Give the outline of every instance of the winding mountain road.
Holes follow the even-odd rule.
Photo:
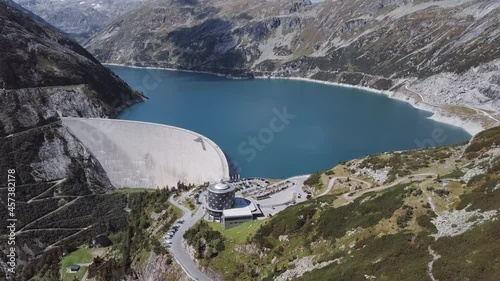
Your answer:
[[[359,179],[347,177],[348,176],[339,176],[337,177],[332,177],[329,182],[326,190],[317,197],[322,196],[323,196],[329,193],[333,187],[334,182],[339,179],[345,179],[350,178],[350,180],[357,181],[366,184],[368,187],[369,189],[372,185],[372,183]]]
[[[172,243],[170,249],[175,259],[189,277],[194,280],[210,281],[212,279],[199,270],[196,263],[188,252],[188,251],[184,246],[184,241],[183,237],[184,233],[205,216],[206,210],[204,206],[206,206],[206,191],[201,193],[199,199],[202,204],[194,213],[180,202],[181,202],[193,192],[190,191],[183,194],[175,201],[173,195],[169,198],[169,202],[183,211],[184,215],[180,218],[184,220],[184,222],[179,228],[172,239]],[[293,182],[291,189],[297,189],[297,193],[302,193],[303,182],[310,176],[308,175],[300,175],[302,176],[297,176],[283,180],[283,182],[288,181]],[[301,199],[297,199],[298,202],[305,201],[305,197]],[[288,202],[280,202],[284,205]],[[281,207],[286,208],[286,206]]]
[[[497,119],[490,114],[483,110],[477,108],[469,107],[470,108],[474,109],[479,114],[486,116],[486,117],[491,119],[496,122],[495,125],[499,123],[500,123],[500,120]]]
[[[481,115],[494,121],[495,121],[495,125],[498,124],[500,124],[500,121],[491,114],[483,110],[476,107],[473,107],[466,105],[461,104],[460,106],[463,106],[473,110],[475,110],[477,115]],[[435,107],[439,107],[436,105],[428,103],[430,102],[425,101],[424,97],[419,93],[416,91],[409,88],[408,89],[408,85],[405,85],[404,89],[419,96],[421,102],[429,106]]]
[[[392,183],[373,188],[373,184],[367,181],[355,178],[349,177],[351,181],[357,181],[365,184],[369,187],[367,189],[354,193],[356,194],[348,195],[351,193],[346,193],[342,195],[342,198],[346,200],[348,204],[353,203],[355,199],[356,199],[367,193],[372,192],[381,191],[386,189],[408,181],[413,181],[415,178],[431,176],[433,177],[437,177],[437,174],[433,173],[421,173],[407,176],[399,179]],[[341,179],[347,179],[347,176],[340,176],[336,177],[332,177],[329,182],[326,190],[317,197],[323,196],[329,193],[333,189],[335,181]]]
[[[183,211],[184,215],[180,218],[184,220],[184,222],[179,228],[172,239],[172,244],[170,249],[175,259],[190,278],[194,280],[207,281],[211,281],[211,279],[199,270],[195,262],[184,247],[183,236],[185,232],[204,216],[206,211],[204,207],[199,207],[194,213],[183,205],[177,202],[177,201],[182,202],[185,198],[191,194],[191,191],[183,194],[176,200],[174,200],[174,194],[169,198],[169,202]],[[200,201],[204,200],[204,196],[200,194]]]
[[[347,193],[342,196],[348,203],[348,204],[352,203],[356,199],[367,193],[372,192],[381,191],[395,186],[404,182],[411,181],[412,181],[416,178],[421,177],[426,177],[428,176],[437,177],[437,174],[433,173],[419,173],[421,174],[417,174],[411,175],[401,178],[394,182],[386,185],[378,186],[380,187],[371,188],[358,192],[350,196],[348,195],[351,193]]]

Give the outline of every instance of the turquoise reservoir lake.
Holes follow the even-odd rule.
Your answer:
[[[244,177],[255,177],[284,178],[330,168],[339,162],[375,153],[457,143],[469,140],[471,136],[463,129],[428,119],[432,114],[415,108],[406,103],[391,99],[386,96],[361,90],[293,80],[232,80],[212,75],[162,70],[140,69],[117,66],[108,66],[135,89],[143,91],[150,99],[146,102],[134,105],[121,113],[121,119],[151,122],[177,126],[203,134],[218,144],[229,158],[236,163],[232,166]]]

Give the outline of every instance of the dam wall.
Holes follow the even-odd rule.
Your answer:
[[[229,178],[229,172],[228,163],[221,149],[209,139],[192,131],[176,127],[151,123],[111,119],[62,117],[62,122],[85,146],[100,162],[113,185],[118,188],[128,187],[133,188],[159,188],[176,186],[178,180],[187,184],[199,184],[210,181],[216,181]]]

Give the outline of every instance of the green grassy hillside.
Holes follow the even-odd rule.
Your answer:
[[[500,275],[500,245],[497,240],[500,235],[500,139],[500,128],[494,128],[478,134],[469,144],[375,155],[341,164],[327,171],[313,175],[310,181],[312,188],[324,188],[337,176],[345,176],[349,179],[335,181],[328,194],[290,207],[262,224],[256,232],[243,241],[224,239],[225,248],[212,257],[202,257],[202,263],[222,275],[225,280],[427,280],[432,277],[438,280],[497,280]],[[365,185],[355,185],[359,181],[365,181]],[[236,228],[231,232],[241,231]]]

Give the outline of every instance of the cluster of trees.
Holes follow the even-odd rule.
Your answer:
[[[131,263],[141,250],[152,251],[158,254],[165,254],[165,251],[157,239],[151,236],[148,230],[152,223],[150,216],[151,211],[159,213],[165,210],[164,214],[159,218],[164,225],[164,229],[169,229],[178,217],[172,206],[168,203],[168,199],[174,191],[162,189],[151,192],[133,193],[129,194],[131,212],[128,216],[124,209],[127,203],[127,196],[123,194],[107,194],[86,196],[78,199],[68,208],[63,212],[55,214],[49,218],[43,219],[32,227],[50,226],[55,227],[63,222],[66,226],[78,228],[92,225],[92,227],[71,239],[65,240],[52,249],[45,251],[37,246],[36,241],[41,241],[47,245],[52,244],[78,231],[77,230],[44,232],[40,230],[27,232],[20,234],[19,239],[26,242],[30,248],[36,252],[37,256],[27,260],[23,267],[21,280],[28,280],[36,274],[45,278],[44,280],[59,280],[59,266],[61,258],[66,254],[75,250],[77,245],[88,244],[98,235],[103,234],[119,233],[118,234],[113,246],[120,253],[117,257],[107,260],[98,259],[89,269],[89,276],[101,280],[120,280],[125,274],[133,274],[130,269]],[[57,208],[57,201],[52,204],[47,204],[47,208]],[[181,183],[180,187],[184,189],[193,187]],[[26,214],[26,217],[34,214]]]
[[[193,184],[185,184],[184,182],[178,181],[175,190],[176,194],[179,194],[186,191],[193,189],[196,186]]]
[[[473,140],[468,146],[465,151],[465,153],[469,159],[474,158],[478,156],[480,151],[482,150],[491,148],[494,145],[500,145],[500,127],[496,127],[484,131],[476,135]],[[469,156],[469,154],[472,155],[473,156]]]
[[[17,271],[22,273],[17,279],[22,280],[28,280],[36,274],[46,277],[42,280],[58,280],[58,268],[60,259],[69,248],[85,243],[95,233],[104,233],[108,231],[118,231],[122,227],[127,225],[126,218],[127,214],[123,209],[123,195],[103,194],[98,197],[92,193],[103,193],[108,190],[110,186],[103,186],[101,182],[86,173],[84,169],[92,169],[94,164],[90,161],[86,162],[80,157],[73,157],[67,153],[66,140],[59,132],[61,127],[55,123],[42,128],[36,128],[20,135],[15,135],[11,138],[6,139],[0,149],[0,154],[5,156],[4,161],[0,161],[0,171],[16,167],[16,216],[18,220],[18,230],[30,223],[36,221],[24,231],[18,235],[18,241],[22,241],[24,246],[18,249],[18,262]],[[38,150],[45,142],[61,139],[64,153],[71,158],[71,164],[67,166],[68,173],[66,180],[53,189],[54,182],[35,182],[32,163],[40,161]],[[91,226],[88,230],[80,232],[76,235],[77,230],[44,230],[50,228],[62,227],[79,229]],[[65,196],[66,203],[74,200],[72,205],[54,212],[65,203],[59,198],[55,198],[56,193],[60,196]],[[27,202],[37,196],[44,201],[35,200],[27,204]],[[16,128],[21,129],[23,124],[13,124]],[[8,213],[1,212],[0,218]],[[53,245],[50,250],[45,248],[49,245]],[[83,196],[77,200],[75,196]]]
[[[412,218],[414,214],[414,208],[410,206],[406,205],[404,205],[403,208],[405,212],[397,219],[397,223],[400,228],[405,228],[408,224],[408,223]]]
[[[121,262],[120,260],[114,258],[104,261],[100,257],[96,257],[93,262],[88,269],[88,278],[94,278],[98,281],[105,281],[122,280],[123,276],[126,274],[127,270]]]
[[[433,211],[429,210],[428,211],[426,215],[424,215],[418,216],[416,220],[418,224],[419,225],[424,228],[425,228],[432,233],[438,232],[435,226],[432,222],[432,220],[436,215]]]
[[[28,280],[35,275],[39,276],[41,280],[60,280],[59,271],[60,273],[60,263],[62,256],[68,253],[75,251],[76,249],[73,244],[69,241],[64,241],[58,246],[45,251],[41,254],[33,257],[28,260],[19,273],[17,280]]]
[[[206,222],[202,220],[197,224],[186,232],[184,236],[188,244],[192,246],[196,251],[196,259],[209,259],[217,256],[219,252],[223,251],[225,248],[225,240],[221,233],[217,231],[212,229]]]
[[[282,211],[279,215],[274,217],[267,223],[261,226],[252,239],[260,248],[275,249],[279,236],[284,235],[303,236],[305,248],[312,241],[316,241],[320,237],[327,240],[333,240],[341,237],[345,235],[346,231],[360,227],[365,228],[376,224],[382,219],[391,217],[395,211],[404,206],[403,199],[406,192],[404,189],[407,185],[399,185],[384,192],[378,196],[361,204],[360,202],[370,194],[357,200],[354,203],[336,208],[330,207],[321,207],[326,203],[327,206],[336,198],[333,196],[327,196],[314,199],[302,204],[290,207]]]
[[[414,187],[413,186],[411,187],[406,188],[404,196],[406,197],[413,196],[419,196],[423,194],[423,192],[420,188]]]
[[[279,236],[284,235],[303,233],[308,233],[312,226],[311,224],[313,216],[314,216],[319,206],[316,199],[312,202],[305,205],[303,204],[290,207],[280,212],[279,216],[275,216],[267,223],[261,226],[253,238],[253,242],[262,247],[270,249],[274,248],[274,242]]]
[[[321,177],[322,171],[317,171],[309,176],[309,178],[304,181],[304,184],[310,186],[314,186],[319,183]]]
[[[332,175],[336,173],[332,170],[328,170],[324,173],[327,175]]]
[[[132,261],[137,260],[138,255],[143,251],[153,251],[157,254],[165,254],[165,250],[161,246],[157,238],[151,235],[150,227],[153,223],[150,215],[152,211],[159,213],[165,211],[164,215],[160,217],[161,223],[165,223],[165,228],[169,228],[175,221],[178,218],[176,213],[167,200],[171,196],[172,192],[166,188],[152,192],[130,193],[130,202],[131,211],[129,215],[127,231],[120,232],[116,237],[113,247],[118,250],[119,254],[116,258],[112,258],[108,260],[98,260],[89,267],[89,277],[94,278],[98,281],[103,281],[122,280],[124,275],[133,275]]]
[[[389,157],[383,157],[380,155],[375,155],[369,156],[360,163],[359,168],[370,168],[376,170],[382,169],[389,166],[391,169],[388,174],[388,177],[386,183],[392,182],[398,178],[396,177],[403,177],[409,175],[414,171],[424,168],[428,168],[431,164],[439,161],[442,162],[451,157],[452,153],[449,147],[438,147],[438,148],[415,150],[411,150],[399,153],[394,153]]]

